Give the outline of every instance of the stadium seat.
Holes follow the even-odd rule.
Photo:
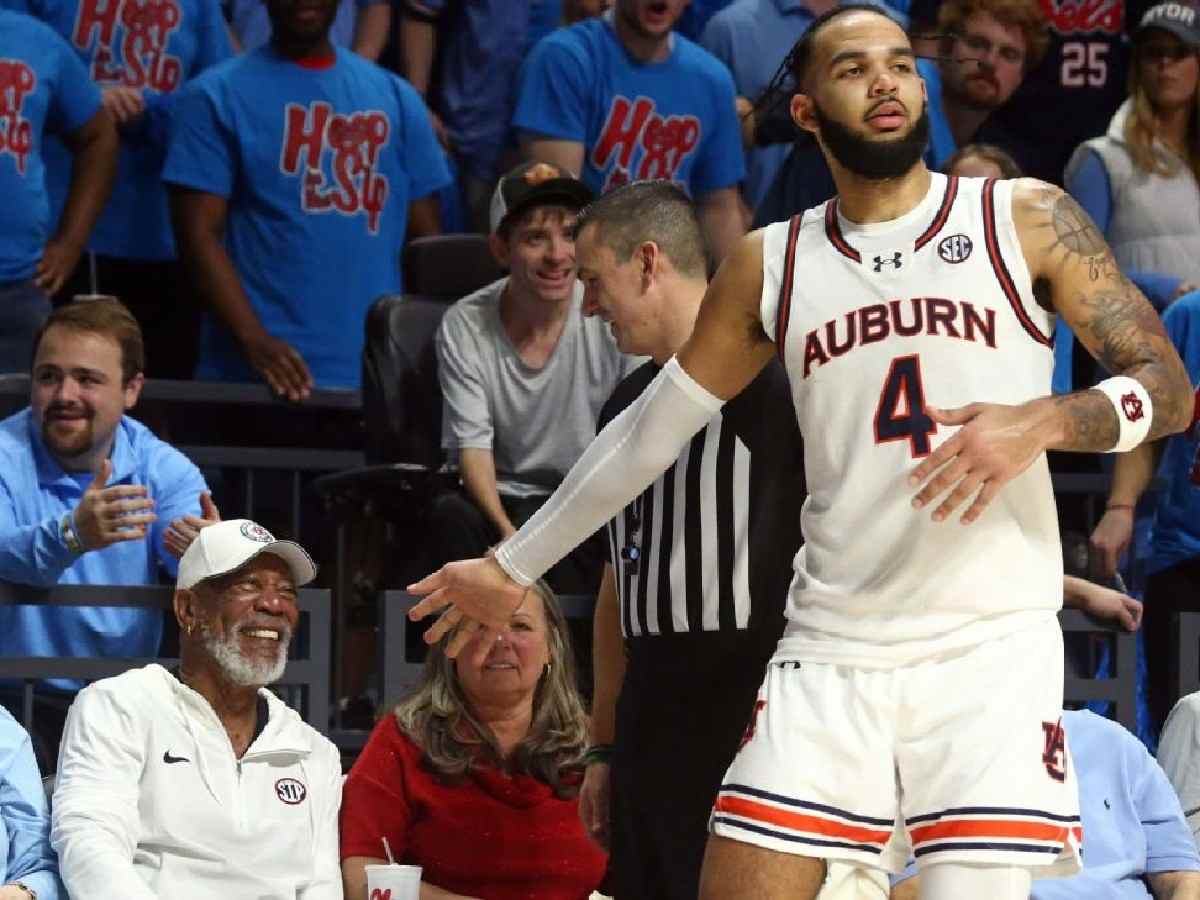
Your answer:
[[[504,273],[490,251],[486,236],[478,234],[448,234],[413,239],[403,250],[402,265],[406,293],[425,297],[445,303],[453,303],[501,277]]]

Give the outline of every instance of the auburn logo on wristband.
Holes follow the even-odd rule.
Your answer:
[[[1144,413],[1143,404],[1137,394],[1132,391],[1121,396],[1121,404],[1123,412],[1127,420],[1131,422],[1136,422],[1143,418]]]

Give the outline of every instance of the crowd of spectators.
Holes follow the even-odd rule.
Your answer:
[[[17,720],[26,702],[19,684],[0,681],[0,900],[103,896],[366,897],[366,866],[384,861],[383,837],[400,860],[424,866],[428,897],[587,897],[606,876],[608,780],[628,786],[666,770],[630,773],[640,749],[619,730],[668,693],[637,654],[627,677],[612,564],[624,549],[601,533],[553,570],[488,654],[429,652],[420,684],[382,715],[343,787],[337,750],[272,693],[296,622],[295,591],[316,575],[307,553],[248,520],[223,521],[201,469],[131,415],[147,377],[261,383],[293,404],[320,388],[359,389],[366,313],[377,297],[405,292],[399,253],[410,239],[461,230],[482,234],[506,275],[449,307],[434,341],[444,411],[441,444],[459,482],[433,498],[426,525],[430,563],[481,555],[535,513],[588,443],[609,397],[649,362],[635,336],[670,332],[668,313],[598,299],[603,280],[620,269],[628,295],[695,312],[704,282],[696,266],[673,288],[671,255],[642,260],[620,243],[591,248],[584,289],[576,259],[576,217],[590,202],[630,182],[669,180],[692,210],[709,271],[747,229],[787,218],[828,199],[835,188],[819,144],[792,124],[790,49],[834,0],[265,0],[0,0],[0,372],[31,372],[29,406],[0,422],[0,580],[26,585],[174,583],[179,669],[151,665],[89,686],[58,678],[36,685],[29,733]],[[1112,246],[1118,266],[1154,303],[1195,384],[1200,373],[1200,10],[1187,0],[1075,3],[1054,0],[876,0],[912,34],[927,92],[925,163],[957,177],[1038,177],[1067,187]],[[1200,423],[1188,432],[1117,458],[1103,515],[1090,536],[1094,577],[1122,590],[1068,578],[1066,602],[1145,635],[1148,751],[1118,725],[1070,711],[1062,722],[1079,772],[1090,852],[1078,879],[1034,887],[1034,897],[1183,896],[1200,864],[1200,694],[1179,698],[1170,662],[1176,612],[1200,612]],[[0,656],[157,657],[163,644],[162,614],[139,608],[0,605]],[[602,596],[607,660],[596,660],[597,711],[584,712],[571,635],[553,591]],[[1100,377],[1064,327],[1055,338],[1055,391],[1089,386]],[[914,896],[915,878],[889,884],[831,869],[826,894]],[[627,800],[625,851],[657,826]],[[625,678],[643,679],[641,705],[615,710]],[[38,773],[58,773],[50,806]],[[508,842],[502,860],[488,854],[500,829]],[[621,759],[584,751],[616,743]]]

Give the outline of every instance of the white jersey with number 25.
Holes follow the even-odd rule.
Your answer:
[[[928,194],[914,210],[892,221],[859,225],[840,215],[836,198],[791,220],[765,228],[762,322],[784,358],[804,443],[809,495],[801,513],[805,543],[797,555],[787,610],[789,622],[776,657],[884,668],[911,663],[1045,622],[1062,604],[1062,562],[1056,509],[1045,455],[1004,487],[979,519],[967,527],[959,521],[969,502],[942,523],[932,521],[933,505],[916,511],[907,478],[920,461],[958,429],[936,425],[923,411],[927,405],[949,410],[975,402],[1017,404],[1050,394],[1054,316],[1037,305],[1011,214],[1012,182],[933,176]]]

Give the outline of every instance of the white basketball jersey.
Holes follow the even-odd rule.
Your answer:
[[[777,655],[796,659],[888,668],[971,645],[1042,622],[1062,606],[1062,562],[1056,510],[1046,456],[1005,486],[975,524],[961,525],[965,504],[941,524],[931,521],[936,505],[915,511],[907,478],[920,461],[958,429],[937,425],[922,413],[925,405],[951,409],[975,402],[1018,404],[1051,393],[1053,315],[1038,307],[1011,215],[1012,183],[933,176],[928,194],[914,210],[893,221],[859,225],[842,218],[835,199],[792,220],[767,226],[764,238],[763,325],[783,356],[803,437],[809,494],[801,513],[805,543],[797,555],[787,610],[789,623]]]

